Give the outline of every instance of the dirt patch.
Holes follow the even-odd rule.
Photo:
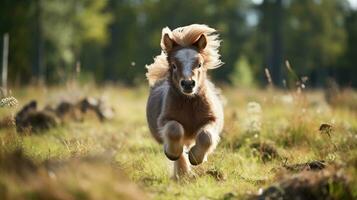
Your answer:
[[[352,195],[351,190],[348,184],[348,180],[346,175],[344,175],[342,171],[338,170],[323,170],[318,172],[308,171],[304,171],[294,175],[290,175],[284,178],[278,183],[267,188],[258,196],[251,198],[254,199],[289,199],[296,200],[300,199],[311,200],[334,199],[352,199]]]
[[[280,157],[274,145],[272,144],[267,143],[263,142],[255,142],[257,143],[253,143],[249,146],[254,150],[254,154],[255,153],[261,158],[263,162],[271,161],[273,159],[278,158]]]
[[[26,157],[23,152],[23,151],[18,149],[14,151],[9,153],[7,153],[1,152],[0,157],[0,167],[1,171],[6,171],[11,173],[15,173],[22,177],[24,177],[27,173],[32,172],[34,172],[38,170],[38,168],[34,162]]]
[[[149,177],[148,176],[140,178],[140,183],[144,186],[149,186],[162,183],[162,180],[156,177]]]
[[[266,183],[267,181],[267,179],[257,179],[241,176],[243,175],[238,175],[241,180],[255,185],[261,185]]]
[[[13,117],[11,116],[7,116],[3,117],[0,121],[0,129],[3,128],[10,128],[15,127],[15,122]]]
[[[206,174],[211,176],[217,181],[224,181],[228,178],[227,177],[221,170],[215,169],[210,169],[206,171]]]
[[[312,161],[304,163],[295,164],[289,165],[284,165],[283,167],[289,171],[298,172],[306,170],[308,171],[313,170],[311,171],[316,171],[324,169],[327,165],[327,163],[323,160],[319,160],[321,161]]]
[[[222,199],[225,200],[239,200],[240,199],[237,194],[233,192],[231,192],[224,194],[224,195]]]

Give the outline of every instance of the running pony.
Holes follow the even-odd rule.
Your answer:
[[[161,54],[154,58],[154,63],[145,67],[149,70],[146,74],[150,87],[150,92],[147,104],[146,114],[150,131],[155,139],[160,143],[163,144],[164,152],[167,158],[174,161],[174,177],[178,178],[180,176],[189,173],[190,169],[190,165],[196,165],[200,164],[207,159],[207,155],[213,151],[219,141],[224,122],[222,102],[218,91],[207,77],[207,71],[221,66],[222,64],[218,50],[220,43],[216,30],[205,25],[192,24],[188,26],[176,28],[173,32],[167,27],[162,30],[161,46],[162,50]]]

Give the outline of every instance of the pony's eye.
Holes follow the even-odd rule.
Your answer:
[[[175,71],[177,68],[178,67],[174,64],[171,64],[172,67]]]
[[[202,67],[202,63],[199,63],[197,67],[197,68],[201,68]]]

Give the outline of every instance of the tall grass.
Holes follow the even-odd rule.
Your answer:
[[[223,93],[227,101],[225,108],[225,125],[221,140],[215,152],[209,157],[207,162],[194,168],[195,176],[176,181],[170,179],[170,163],[165,156],[161,146],[156,143],[149,133],[145,117],[145,106],[148,89],[144,86],[136,88],[130,88],[117,86],[89,87],[78,86],[77,88],[51,87],[46,89],[35,87],[15,89],[13,95],[19,100],[18,107],[0,109],[0,120],[12,115],[31,99],[36,98],[41,106],[58,103],[62,99],[89,96],[106,98],[109,105],[113,105],[116,112],[113,120],[102,123],[95,118],[89,117],[82,122],[68,122],[40,134],[18,135],[14,126],[0,126],[0,199],[174,199],[245,199],[281,179],[281,174],[290,176],[293,172],[282,170],[284,165],[300,163],[316,160],[324,160],[330,165],[338,165],[350,179],[349,184],[356,198],[357,130],[357,112],[344,105],[332,106],[326,102],[323,91],[273,90],[249,90],[224,87]],[[253,148],[254,144],[269,144],[280,156],[266,160],[261,157],[261,149]],[[333,127],[330,137],[318,130],[322,123],[327,123]],[[335,188],[332,192],[339,194],[339,189]],[[22,168],[17,171],[17,164]]]

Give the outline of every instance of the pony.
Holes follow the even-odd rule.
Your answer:
[[[207,160],[207,156],[215,149],[219,141],[224,122],[223,110],[223,106],[219,91],[207,77],[207,70],[218,68],[223,65],[218,50],[220,43],[219,37],[216,30],[205,25],[195,24],[177,28],[172,31],[167,27],[163,28],[160,45],[162,50],[160,55],[156,56],[152,64],[146,65],[147,71],[146,76],[149,82],[150,90],[146,110],[146,115],[149,129],[153,137],[161,144],[163,144],[164,153],[169,160],[174,161],[174,170],[173,175],[175,179],[186,174],[190,174],[191,165],[198,165]]]

